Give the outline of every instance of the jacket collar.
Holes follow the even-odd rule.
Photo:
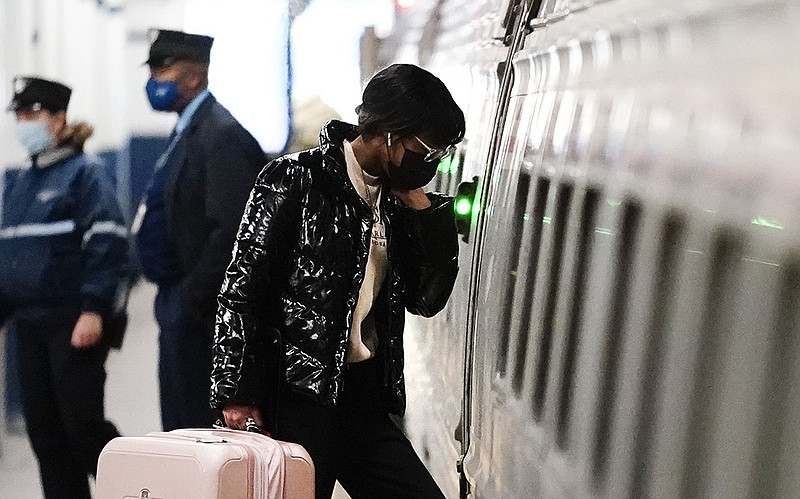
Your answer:
[[[31,158],[33,166],[42,169],[52,166],[78,153],[75,148],[70,144],[60,146],[51,148],[41,152]]]
[[[165,182],[164,189],[164,194],[169,200],[174,193],[177,187],[178,179],[184,166],[185,160],[189,145],[187,141],[189,135],[193,135],[195,131],[201,122],[206,119],[206,115],[211,112],[212,107],[216,105],[216,100],[213,95],[209,93],[202,101],[192,115],[188,123],[178,138],[173,150],[168,160],[169,168]],[[170,210],[172,205],[170,200],[167,205],[167,210]]]
[[[353,186],[349,178],[343,148],[344,139],[353,142],[359,135],[358,127],[348,123],[336,120],[331,120],[322,128],[319,138],[319,147],[322,154],[322,169],[338,176],[352,191],[353,195],[359,199],[362,199]],[[396,201],[394,196],[389,195],[389,189],[382,189],[382,204],[385,214],[393,211]]]
[[[211,97],[211,95],[207,88],[196,96],[183,110],[179,115],[178,119],[175,126],[175,132],[179,134],[183,132],[186,127],[191,123],[193,118],[197,111],[207,99]]]
[[[358,128],[354,125],[336,120],[331,120],[322,128],[319,138],[319,144],[320,150],[323,156],[323,168],[329,171],[335,172],[347,178],[346,164],[343,149],[343,144],[344,140],[353,141],[359,136]]]

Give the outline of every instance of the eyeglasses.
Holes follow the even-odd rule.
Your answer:
[[[456,146],[452,144],[443,149],[436,149],[431,147],[426,144],[418,137],[414,136],[415,139],[426,149],[427,153],[424,158],[424,162],[436,162],[441,161],[449,156],[456,150]]]

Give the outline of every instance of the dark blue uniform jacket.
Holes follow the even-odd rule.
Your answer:
[[[175,146],[166,165],[163,189],[164,218],[171,248],[177,261],[177,284],[180,288],[189,314],[196,318],[207,318],[212,325],[219,291],[245,205],[258,173],[266,163],[266,157],[256,139],[210,94],[198,108]]]
[[[127,230],[111,184],[98,159],[70,148],[48,150],[48,157],[56,159],[52,163],[42,160],[39,165],[6,176],[2,191],[2,213],[0,217],[0,323],[16,309],[35,307],[64,307],[96,312],[106,316],[111,312],[119,293],[118,289],[127,269]]]

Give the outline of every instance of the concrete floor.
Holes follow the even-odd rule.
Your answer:
[[[108,375],[106,387],[106,409],[108,417],[116,424],[123,435],[142,435],[150,431],[160,430],[160,421],[157,382],[157,331],[152,312],[155,287],[144,283],[133,290],[129,306],[130,323],[122,350],[112,351],[106,364]],[[5,432],[5,425],[0,425],[0,498],[5,499],[42,499],[37,464],[25,434],[11,436]]]
[[[122,349],[111,352],[106,364],[108,375],[106,387],[106,413],[124,436],[136,436],[160,430],[160,422],[157,380],[157,346],[158,330],[154,320],[152,308],[156,291],[153,285],[143,283],[134,288],[129,301],[129,311],[130,322]],[[0,499],[42,499],[37,464],[25,434],[7,434],[4,424],[0,424]],[[332,499],[349,499],[348,495],[337,486]],[[0,396],[2,392],[3,380],[0,378]],[[0,350],[0,368],[4,356]],[[0,407],[0,422],[3,415]]]

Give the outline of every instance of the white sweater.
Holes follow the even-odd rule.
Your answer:
[[[380,198],[382,183],[381,177],[374,177],[365,172],[358,163],[354,155],[352,145],[345,140],[343,146],[349,179],[359,194],[373,210],[373,224],[370,249],[363,282],[361,286],[350,332],[347,358],[347,362],[357,362],[366,360],[375,356],[378,346],[378,339],[374,316],[371,312],[375,300],[386,277],[388,264],[386,234],[384,225],[380,215]]]

